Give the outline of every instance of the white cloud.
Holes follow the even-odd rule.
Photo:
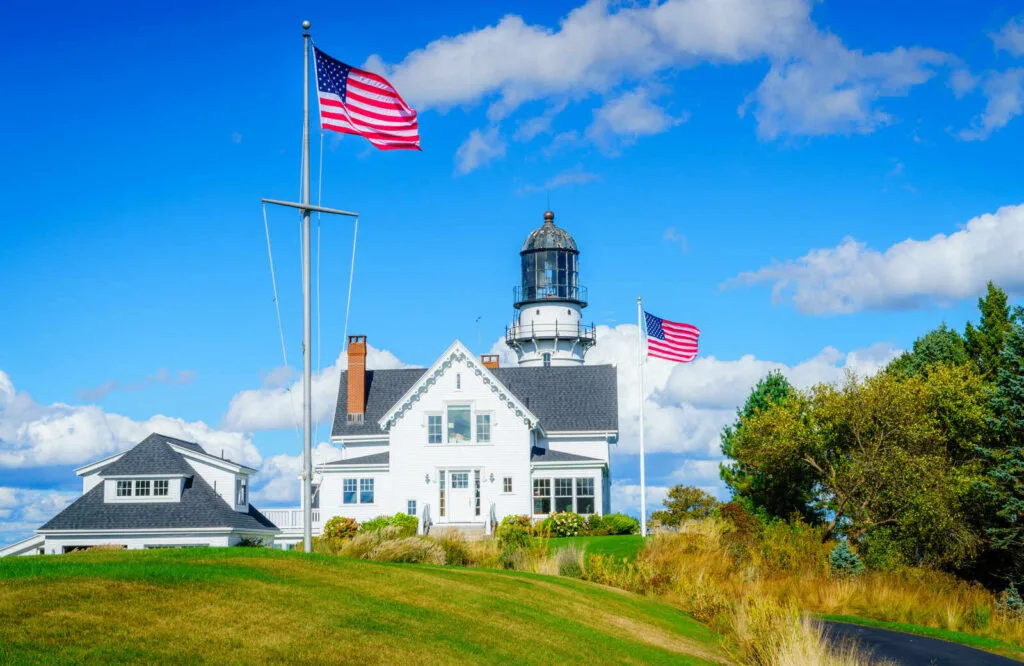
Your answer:
[[[640,506],[641,488],[639,484],[620,482],[613,482],[611,489],[611,506],[613,512],[625,513],[637,517],[640,513]],[[647,484],[646,489],[647,515],[661,507],[668,490],[668,486],[654,485]]]
[[[1024,56],[1024,17],[1016,17],[1005,24],[999,32],[990,35],[996,48],[1004,50],[1015,56]]]
[[[517,129],[513,137],[515,141],[520,141],[524,142],[529,141],[539,135],[549,133],[551,129],[554,118],[566,108],[567,102],[563,100],[558,103],[548,108],[542,115],[529,118],[519,122]]]
[[[594,111],[594,121],[586,131],[587,138],[606,149],[613,149],[617,141],[626,144],[633,142],[640,137],[662,133],[672,127],[685,122],[687,116],[672,117],[662,108],[651,101],[650,90],[639,88],[611,99]]]
[[[216,429],[201,421],[187,422],[182,419],[159,415],[140,421],[104,411],[96,406],[75,406],[59,403],[39,405],[26,392],[18,392],[7,374],[0,370],[0,467],[28,467],[50,465],[79,465],[127,449],[154,432],[196,442],[212,453],[219,454],[223,450],[226,457],[257,467],[262,459],[248,436]]]
[[[221,426],[228,430],[248,432],[292,429],[301,424],[302,384],[300,378],[287,385],[276,385],[267,381],[262,388],[239,391],[231,400]],[[332,365],[311,377],[313,420],[332,424],[339,389],[340,373],[347,368],[347,353],[343,351]],[[367,345],[367,369],[384,369],[414,367],[403,363],[390,352]],[[274,371],[272,375],[276,378],[293,374]]]
[[[881,252],[849,237],[835,248],[813,250],[803,257],[744,273],[727,282],[726,286],[771,283],[775,303],[790,299],[800,312],[818,314],[850,313],[868,309],[893,309],[919,307],[928,302],[947,303],[974,296],[983,291],[987,281],[992,280],[1011,292],[1024,291],[1024,273],[1020,270],[1024,257],[1024,209],[1023,205],[1001,207],[994,213],[972,218],[962,230],[949,234],[938,234],[925,241],[907,239]]]
[[[550,178],[541,185],[526,185],[519,189],[521,193],[527,193],[548,191],[564,186],[584,184],[601,180],[599,175],[585,171],[580,165],[575,168],[563,171]]]
[[[743,108],[753,112],[762,138],[833,133],[867,133],[892,120],[876,103],[882,98],[905,95],[911,87],[927,81],[948,58],[935,50],[895,48],[888,52],[870,53],[847,49],[838,38],[819,29],[811,20],[811,0],[665,0],[644,5],[612,3],[607,0],[591,0],[569,12],[555,29],[526,23],[522,17],[509,14],[493,25],[437,39],[389,68],[375,55],[367,63],[385,71],[411,102],[423,108],[443,108],[489,102],[488,118],[495,123],[528,102],[551,98],[576,101],[656,79],[662,73],[707,62],[731,64],[765,60],[772,64],[771,71]],[[522,124],[523,139],[550,130],[549,118],[542,116]],[[649,126],[665,128],[671,124],[667,114],[643,107]],[[650,133],[634,128],[626,133]],[[605,103],[609,113],[615,100]]]
[[[172,373],[165,368],[159,368],[156,373],[146,376],[143,381],[127,384],[116,381],[109,381],[97,387],[78,391],[77,397],[83,401],[92,402],[100,400],[110,393],[116,390],[131,391],[138,391],[155,384],[185,385],[194,381],[197,373],[193,370],[183,370]]]
[[[971,126],[960,131],[956,137],[966,141],[985,140],[995,131],[1005,126],[1014,118],[1024,112],[1024,68],[1014,68],[1007,71],[987,74],[981,87],[987,100],[986,109],[972,121]]]
[[[78,493],[4,487],[0,487],[0,546],[29,537],[41,524],[47,521],[78,497]]]
[[[966,68],[960,68],[953,71],[950,76],[949,85],[953,91],[956,98],[960,99],[977,87],[979,79],[975,76]]]
[[[295,504],[300,503],[300,478],[302,463],[302,456],[290,456],[282,454],[268,457],[254,480],[254,500],[270,505]],[[341,449],[328,442],[322,442],[312,448],[312,462],[314,466],[343,458]]]
[[[457,150],[455,155],[456,169],[457,174],[465,174],[493,160],[504,156],[507,144],[500,134],[498,127],[492,127],[483,132],[477,129],[472,130],[470,134]]]
[[[888,52],[868,53],[847,49],[835,35],[822,34],[815,36],[802,45],[800,57],[775,63],[763,81],[740,109],[741,116],[751,109],[758,123],[758,136],[769,141],[784,136],[813,136],[833,134],[866,134],[890,123],[893,117],[876,104],[882,98],[905,96],[912,87],[924,83],[934,76],[938,67],[947,63],[949,58],[946,54],[930,49],[898,47]]]

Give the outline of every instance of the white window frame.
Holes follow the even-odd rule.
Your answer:
[[[473,422],[474,426],[473,439],[474,443],[487,444],[492,442],[493,419],[492,413],[487,411],[481,411],[473,413]],[[486,439],[481,439],[480,434],[481,419],[486,419]]]
[[[572,477],[557,477],[552,479],[552,512],[574,511],[575,507],[574,502],[574,493],[575,479]],[[568,499],[568,508],[558,508],[558,501]],[[558,483],[568,481],[568,494],[565,494],[565,482],[560,489]]]
[[[596,492],[596,480],[592,477],[587,476],[583,477],[575,477],[573,486],[574,496],[573,505],[576,512],[581,515],[592,515],[597,513]],[[590,498],[594,510],[588,513],[584,513],[579,510],[579,502],[580,498]],[[581,481],[589,482],[590,486],[590,494],[581,495],[579,492]]]
[[[131,497],[133,494],[134,480],[116,480],[115,487],[115,497]],[[123,489],[126,492],[122,492]]]
[[[473,404],[461,401],[445,405],[445,410],[443,432],[444,443],[450,445],[462,445],[475,443],[474,430],[474,412]],[[453,407],[460,408],[468,408],[469,412],[469,436],[468,440],[461,442],[455,442],[450,440],[450,428],[447,427],[451,423],[449,413]]]
[[[534,478],[531,485],[532,515],[550,515],[553,504],[553,484],[551,478]],[[537,510],[537,499],[547,499],[549,503],[547,512]],[[541,486],[546,485],[547,494],[541,495],[537,495],[537,488],[539,482]]]
[[[371,505],[375,504],[375,477],[365,477],[363,478],[359,478],[359,504],[366,504]],[[363,501],[363,494],[368,491],[370,495],[370,501]]]
[[[170,488],[168,479],[157,479],[153,481],[153,497],[168,497]]]
[[[148,479],[139,479],[134,481],[134,496],[141,497],[149,497],[151,496],[152,481]],[[141,491],[145,488],[145,492]]]
[[[236,483],[235,487],[236,495],[235,500],[237,505],[241,506],[248,504],[248,495],[247,478],[243,476],[244,477],[236,477]]]
[[[502,483],[502,494],[509,494],[513,493],[513,478],[510,476],[504,476]]]
[[[409,499],[407,502],[407,507],[406,514],[413,516],[417,516],[417,500],[413,499]]]
[[[427,433],[428,437],[427,442],[430,445],[439,445],[445,443],[445,434],[444,430],[445,418],[445,414],[441,413],[431,413],[427,415]],[[435,434],[431,430],[431,419],[437,419],[437,431]],[[432,440],[435,435],[437,437],[436,441]]]
[[[343,505],[354,504],[359,504],[359,498],[358,479],[356,478],[345,478],[342,480],[343,490]],[[346,498],[346,492],[352,492],[354,495],[353,501],[349,502]],[[351,482],[352,486],[352,490],[350,491],[345,486]]]

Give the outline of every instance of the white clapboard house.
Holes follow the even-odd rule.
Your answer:
[[[610,511],[609,447],[618,437],[617,376],[614,365],[584,365],[584,356],[595,341],[595,328],[580,321],[587,295],[578,278],[578,250],[569,233],[554,225],[554,214],[547,212],[542,226],[529,236],[521,251],[522,281],[515,289],[515,321],[506,329],[506,343],[516,353],[517,365],[499,368],[498,355],[476,356],[457,340],[427,369],[366,369],[366,337],[348,337],[348,369],[341,377],[331,440],[342,447],[341,458],[314,468],[313,531],[316,535],[329,518],[340,515],[363,521],[382,515],[403,512],[419,517],[421,530],[450,526],[487,533],[507,514],[528,514],[540,519],[557,510],[599,515]],[[283,530],[277,541],[285,548],[301,540],[302,509],[267,509],[267,516]]]
[[[0,557],[8,555],[57,554],[98,546],[138,549],[201,546],[232,546],[247,538],[272,542],[278,529],[249,502],[249,478],[255,469],[207,453],[199,444],[154,433],[130,449],[79,468],[74,472],[83,479],[83,495],[41,527],[28,539],[0,549]]]

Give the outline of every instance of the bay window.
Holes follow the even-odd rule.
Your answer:
[[[534,514],[549,514],[551,511],[551,479],[533,479]]]
[[[576,478],[576,512],[580,514],[593,514],[595,510],[594,478]]]
[[[554,507],[556,512],[564,512],[573,510],[573,479],[569,478],[554,478],[555,486],[555,503]]]

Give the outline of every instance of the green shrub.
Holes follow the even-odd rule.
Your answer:
[[[405,537],[415,536],[417,531],[418,523],[418,519],[414,516],[403,513],[399,513],[392,515],[387,515],[379,516],[363,523],[359,530],[363,532],[378,532],[388,527],[395,527],[399,529],[402,536]]]
[[[586,518],[586,533],[590,536],[604,536],[609,534],[608,529],[604,526],[602,516],[596,514],[592,514]]]
[[[829,557],[830,570],[833,576],[855,576],[864,572],[864,565],[859,556],[851,550],[849,546],[845,541],[837,544],[833,549]]]
[[[623,535],[634,534],[640,531],[640,524],[637,519],[627,515],[619,513],[605,514],[601,520],[602,528],[610,535]]]
[[[495,531],[495,537],[503,549],[510,547],[522,548],[528,546],[534,534],[534,528],[530,517],[525,515],[510,515],[504,517]]]
[[[577,513],[569,512],[559,512],[551,515],[544,521],[547,525],[543,532],[558,537],[568,537],[579,536],[584,532],[586,525],[585,519]]]
[[[329,519],[323,528],[322,535],[323,539],[334,541],[340,541],[354,537],[358,533],[360,526],[358,522],[352,518],[341,516],[336,516]]]
[[[870,531],[866,537],[858,544],[858,551],[863,557],[864,563],[869,569],[883,571],[892,571],[907,565],[907,559],[904,554],[902,545],[892,529],[884,527]]]

